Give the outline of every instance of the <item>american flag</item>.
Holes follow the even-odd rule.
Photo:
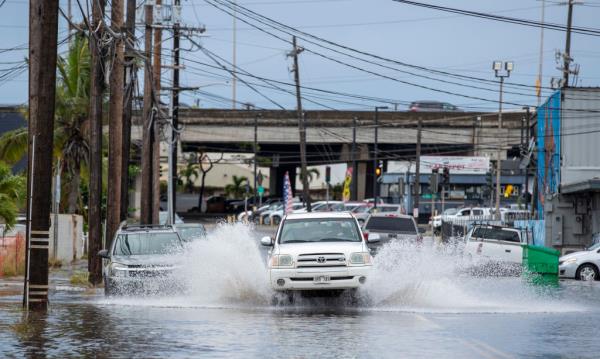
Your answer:
[[[284,176],[283,191],[283,198],[285,205],[285,214],[291,213],[293,208],[293,196],[289,175],[290,174],[286,171]]]

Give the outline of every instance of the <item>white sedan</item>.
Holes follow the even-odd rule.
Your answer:
[[[600,264],[600,242],[586,249],[586,250],[568,254],[559,258],[559,276],[566,278],[572,278],[580,280],[586,280],[590,281],[595,280],[600,280],[599,270]]]

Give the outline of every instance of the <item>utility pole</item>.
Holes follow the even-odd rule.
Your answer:
[[[418,219],[419,215],[420,197],[420,172],[421,150],[422,126],[422,120],[420,117],[418,120],[417,134],[416,155],[415,180],[414,179],[413,192],[414,198],[413,205],[413,217]],[[436,208],[432,206],[432,215],[433,217]],[[437,193],[437,189],[431,189],[431,193]]]
[[[236,73],[237,69],[237,0],[234,0],[233,13],[232,19],[233,23],[233,31],[232,37],[233,35],[232,48],[232,86],[232,109],[236,110],[237,106],[237,77]]]
[[[126,64],[124,77],[125,85],[125,92],[123,110],[122,155],[121,184],[121,211],[120,221],[126,220],[128,216],[129,206],[129,169],[131,138],[131,123],[133,107],[133,101],[136,73],[135,56],[133,47],[135,36],[135,22],[136,0],[126,0],[126,12],[125,31],[126,35],[125,54],[125,64]]]
[[[572,60],[570,56],[571,38],[572,20],[574,0],[568,0],[568,10],[567,25],[566,38],[564,59],[563,72],[563,87],[569,87],[569,82],[570,64]]]
[[[29,111],[28,131],[29,141],[27,223],[26,268],[24,287],[24,306],[29,310],[46,310],[48,302],[48,259],[51,197],[53,132],[55,103],[58,20],[59,0],[30,0],[29,25]]]
[[[170,180],[173,184],[170,192],[173,212],[170,214],[172,223],[175,223],[176,202],[177,165],[177,156],[178,152],[177,143],[177,134],[176,132],[179,127],[178,114],[179,116],[179,89],[180,43],[180,25],[179,21],[175,21],[173,28],[173,75],[172,106],[172,112],[171,116],[172,126],[171,136],[172,144],[171,156],[173,157],[173,164],[169,166]],[[180,6],[180,0],[174,0],[174,6]]]
[[[543,61],[544,55],[543,57],[544,47],[544,32],[545,14],[545,10],[546,4],[545,0],[542,0],[541,11],[540,41],[539,59],[538,70],[538,79],[536,85],[537,105],[539,106],[541,103],[541,91],[543,80]]]
[[[103,94],[104,90],[103,59],[104,50],[99,43],[103,33],[103,28],[99,26],[98,33],[90,35],[89,41],[91,61],[90,78],[90,110],[89,114],[90,130],[89,168],[90,166],[88,217],[89,230],[88,235],[88,280],[91,285],[99,285],[102,280],[102,260],[97,254],[102,248],[102,141]],[[93,1],[92,10],[92,28],[98,28],[104,15],[105,0]]]
[[[159,224],[160,194],[160,127],[156,121],[153,121],[153,130],[154,134],[152,146],[153,146],[152,159],[153,172],[152,195],[152,223]],[[160,114],[162,105],[160,96],[161,94],[161,74],[162,70],[161,65],[162,37],[162,27],[154,27],[153,58],[153,76],[156,101],[159,101],[155,105],[157,109],[157,114]],[[156,5],[155,9],[162,7],[162,0],[155,0]],[[158,22],[162,22],[162,14],[156,14],[161,17],[153,19]]]
[[[498,123],[499,135],[502,128],[502,119],[503,97],[503,86],[505,78],[509,77],[514,68],[514,62],[493,61],[493,69],[495,73],[495,77],[500,79],[500,81]],[[498,146],[497,153],[496,176],[496,195],[495,214],[498,220],[500,218],[500,209],[501,187],[501,166],[503,146],[501,141],[499,141]],[[504,67],[504,73],[502,71]]]
[[[300,78],[299,73],[298,54],[302,52],[303,48],[297,46],[296,37],[293,35],[293,50],[287,55],[293,57],[294,63],[294,70],[293,68],[295,82],[297,103],[297,111],[299,132],[301,165],[301,176],[303,187],[303,196],[306,203],[308,213],[312,211],[307,172],[306,149],[306,121],[305,116],[302,110],[301,94],[300,89]]]
[[[357,162],[356,155],[356,139],[357,121],[357,117],[353,117],[352,141],[352,147],[351,151],[352,155],[352,165],[353,169],[352,174],[351,199],[355,201],[357,200],[357,193],[358,188],[356,183],[358,176]]]
[[[143,116],[142,137],[141,174],[141,217],[140,219],[142,224],[152,224],[153,171],[152,160],[154,132],[153,127],[153,101],[152,97],[153,91],[151,60],[152,56],[152,39],[153,7],[150,5],[144,5],[145,19],[145,42],[144,55],[145,59],[144,74]]]
[[[254,120],[254,139],[253,150],[254,154],[253,161],[254,189],[254,206],[256,206],[257,202],[256,203],[257,193],[257,162],[258,140],[258,136],[257,138],[258,132],[257,133],[258,127],[258,118],[262,115],[260,114],[256,114]]]
[[[112,69],[110,73],[109,136],[108,178],[112,179],[107,184],[107,218],[106,241],[107,247],[109,247],[118,228],[121,220],[121,175],[123,163],[122,153],[123,125],[123,120],[124,62],[123,38],[116,38],[112,40],[115,41],[113,61],[111,65]],[[123,25],[123,0],[112,0],[111,13],[111,28],[114,33],[122,34]]]

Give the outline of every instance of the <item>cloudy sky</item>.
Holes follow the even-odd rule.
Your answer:
[[[259,14],[306,33],[300,36],[299,44],[307,49],[300,56],[301,82],[306,87],[304,106],[308,108],[366,109],[392,102],[398,103],[399,109],[406,109],[407,102],[426,99],[446,101],[467,109],[494,110],[497,106],[497,85],[463,77],[450,77],[429,70],[444,71],[453,74],[493,80],[492,59],[514,60],[515,68],[508,82],[533,86],[537,75],[540,44],[540,28],[527,27],[437,11],[385,0],[240,0],[239,4]],[[190,26],[206,25],[206,32],[194,39],[214,55],[212,59],[185,40],[182,47],[191,50],[182,53],[183,63],[186,67],[182,74],[182,83],[187,86],[201,86],[201,92],[185,94],[182,101],[191,105],[197,103],[202,107],[230,108],[232,95],[230,76],[217,62],[228,66],[225,61],[232,61],[233,17],[204,1],[181,0],[184,23]],[[243,77],[256,91],[238,81],[237,101],[251,103],[261,108],[295,107],[290,69],[291,61],[285,55],[291,48],[291,35],[256,22],[257,18],[239,14],[237,25],[237,63],[239,68],[256,77]],[[27,100],[27,71],[17,76],[2,76],[26,57],[28,0],[6,0],[0,11],[0,104],[20,104]],[[535,0],[426,0],[431,4],[540,21],[542,2]],[[600,36],[573,34],[572,55],[580,67],[579,86],[597,86],[600,82]],[[546,30],[544,43],[543,86],[549,86],[550,78],[560,76],[555,59],[555,50],[564,48],[565,32]],[[574,26],[599,28],[600,0],[590,0],[574,8]],[[534,88],[523,86],[507,86],[506,100],[512,107],[537,104]],[[425,67],[425,71],[348,51],[349,56],[329,50],[347,51],[307,36],[312,35],[351,48],[407,64]],[[560,2],[547,0],[546,5],[546,21],[561,24],[566,22],[567,7]],[[164,62],[169,62],[170,36],[165,33]],[[72,0],[74,19],[82,19],[76,1]],[[59,38],[66,37],[66,22],[61,18]],[[275,35],[280,39],[244,23],[241,18]],[[273,83],[261,82],[257,77],[280,81],[273,90]],[[228,0],[209,0],[224,9]],[[67,10],[67,0],[60,0],[61,8]],[[319,90],[338,92],[354,95],[350,97]],[[167,83],[170,75],[165,69],[164,79]],[[88,5],[80,0],[85,12]],[[22,45],[18,50],[4,51]],[[358,60],[357,55],[370,62]]]

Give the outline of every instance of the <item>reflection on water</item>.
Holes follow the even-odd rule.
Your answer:
[[[453,248],[418,247],[396,244],[380,250],[372,278],[357,297],[308,298],[297,296],[290,301],[286,296],[272,306],[273,295],[266,283],[264,254],[257,245],[256,235],[250,228],[242,226],[221,226],[209,236],[208,241],[194,243],[174,279],[184,281],[190,290],[185,294],[105,298],[99,290],[96,294],[53,292],[48,314],[22,314],[17,296],[0,302],[0,357],[239,357],[390,357],[462,357],[467,358],[521,356],[586,356],[597,351],[596,324],[600,318],[596,303],[600,289],[595,284],[567,282],[558,289],[543,290],[529,285],[518,278],[477,278],[465,274],[463,261]]]

